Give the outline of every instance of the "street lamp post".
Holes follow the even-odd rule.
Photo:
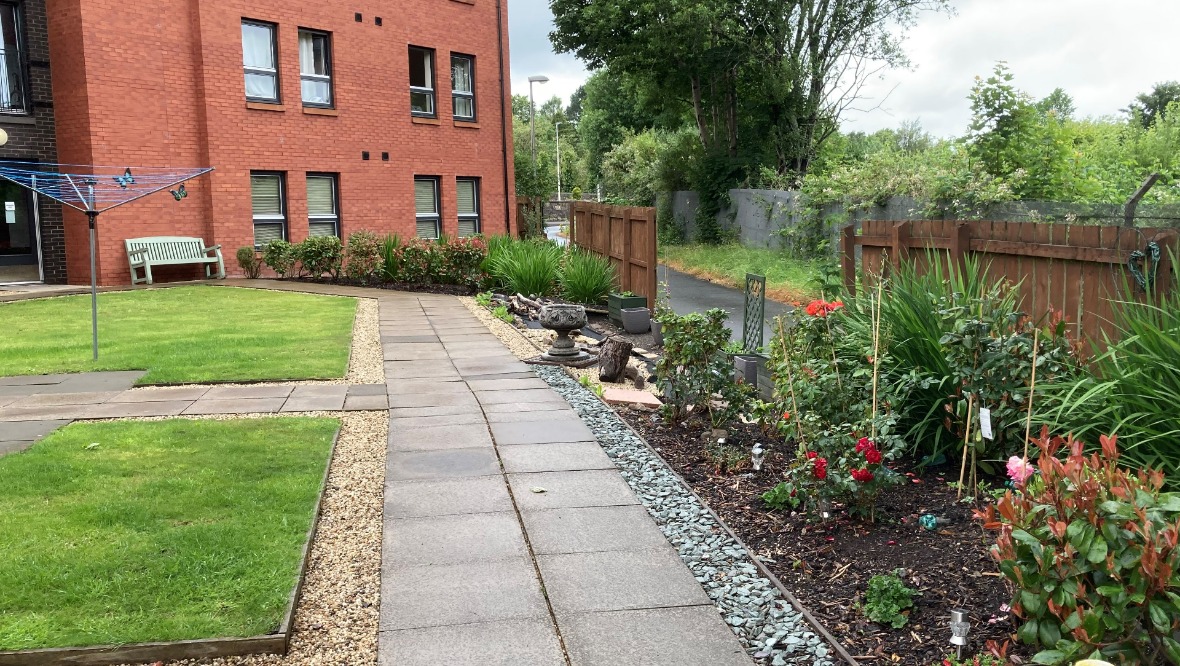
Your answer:
[[[535,103],[533,89],[533,83],[539,83],[543,84],[549,81],[548,77],[541,75],[536,75],[528,77],[530,93],[530,134],[531,156],[533,169],[534,185],[536,181],[537,173],[536,141],[535,134]]]
[[[560,124],[576,125],[576,121],[558,121],[555,123],[557,156],[556,155],[557,171],[558,200],[562,201],[562,173],[561,166],[560,143]]]

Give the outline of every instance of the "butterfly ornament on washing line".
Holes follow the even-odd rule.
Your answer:
[[[183,183],[175,190],[169,190],[170,194],[173,196],[176,201],[180,201],[188,196],[188,193]]]
[[[131,172],[130,168],[126,168],[124,174],[121,176],[114,176],[113,179],[121,188],[125,189],[130,185],[134,184],[135,180]]]

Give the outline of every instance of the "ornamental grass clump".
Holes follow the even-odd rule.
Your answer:
[[[585,251],[575,249],[565,253],[557,277],[562,296],[571,302],[589,305],[596,305],[605,302],[615,283],[615,271],[608,259]]]
[[[1180,494],[1161,492],[1165,476],[1158,470],[1139,467],[1133,471],[1120,467],[1117,437],[1100,436],[1101,454],[1085,454],[1082,440],[1049,436],[1047,427],[1036,441],[1040,453],[1035,476],[1017,469],[1026,480],[1023,489],[1007,492],[997,504],[977,513],[985,528],[999,533],[991,553],[1014,590],[1012,612],[1024,622],[1017,633],[1020,640],[1039,649],[1034,661],[1041,664],[1068,664],[1087,657],[1119,663],[1180,664],[1180,644],[1174,638],[1180,627]]]
[[[511,293],[519,293],[526,296],[548,296],[555,290],[562,259],[562,249],[549,240],[527,240],[494,244],[486,264],[486,269],[495,287]]]

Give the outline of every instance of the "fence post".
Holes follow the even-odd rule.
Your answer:
[[[856,286],[856,226],[854,222],[844,227],[842,235],[842,259],[841,259],[844,284],[850,298],[855,296]]]
[[[948,267],[959,270],[960,274],[965,273],[966,261],[967,254],[970,250],[971,240],[971,228],[966,222],[957,222],[950,240],[950,254],[948,263]]]
[[[910,237],[911,224],[908,220],[894,223],[892,229],[892,233],[890,253],[890,267],[895,270],[907,259]]]
[[[658,282],[657,278],[658,268],[658,262],[657,211],[650,207],[647,211],[647,227],[645,231],[649,250],[647,254],[649,258],[647,269],[648,273],[646,281],[648,286],[648,306],[651,313],[655,313],[656,298],[658,293]]]

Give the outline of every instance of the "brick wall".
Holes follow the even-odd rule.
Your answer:
[[[25,0],[19,4],[19,12],[25,28],[23,36],[30,98],[30,113],[25,116],[0,115],[0,126],[9,136],[8,143],[0,148],[0,159],[57,162],[54,108],[52,102],[50,63],[44,0]],[[42,259],[46,282],[56,284],[67,281],[65,239],[61,206],[49,199],[40,198],[40,228]]]
[[[500,105],[510,112],[510,97],[501,100],[496,32],[497,0],[359,0],[349,3],[315,1],[159,0],[150,7],[112,0],[63,0],[52,4],[49,20],[53,60],[71,71],[54,79],[60,154],[63,162],[180,167],[213,166],[217,171],[188,184],[190,196],[180,203],[160,194],[99,217],[100,279],[105,284],[129,282],[122,241],[130,236],[195,235],[223,245],[231,275],[239,272],[232,255],[238,247],[253,244],[249,172],[255,170],[286,172],[288,238],[295,243],[307,237],[306,172],[339,173],[342,235],[363,229],[406,236],[414,234],[413,177],[419,175],[441,176],[443,231],[456,234],[455,177],[480,177],[482,222],[485,233],[503,233],[513,222],[503,203],[514,200],[511,160],[503,160]],[[278,24],[279,76],[282,104],[265,109],[247,108],[243,81],[241,23],[244,17]],[[301,104],[297,30],[301,27],[332,33],[334,115],[309,114]],[[408,46],[435,48],[437,124],[415,124],[410,116]],[[475,55],[478,121],[475,127],[460,126],[451,117],[449,53]],[[86,262],[83,221],[80,238],[68,236],[70,267]],[[503,8],[504,69],[507,75],[507,8]],[[197,275],[182,268],[175,277]]]

